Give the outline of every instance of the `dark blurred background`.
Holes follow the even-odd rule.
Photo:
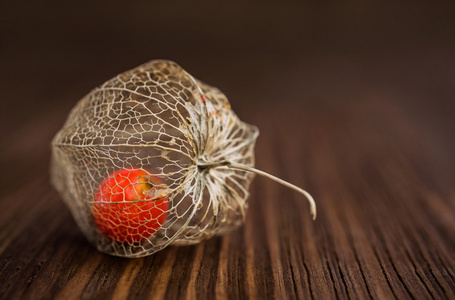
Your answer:
[[[31,169],[49,148],[49,142],[73,105],[92,88],[119,73],[152,59],[164,58],[176,61],[197,78],[220,88],[229,98],[235,111],[246,121],[263,128],[272,121],[291,122],[304,110],[327,110],[328,116],[338,119],[338,107],[351,106],[355,116],[356,106],[390,102],[408,112],[424,126],[412,130],[424,132],[439,122],[446,122],[454,117],[455,73],[455,38],[454,6],[451,2],[389,1],[336,1],[323,3],[295,1],[268,2],[264,1],[228,1],[224,2],[186,1],[91,1],[20,1],[4,0],[0,5],[0,73],[1,125],[4,130],[15,134],[2,135],[2,143],[10,146],[2,150],[2,163],[6,166],[28,165]],[[435,143],[443,143],[453,129],[445,127],[448,132],[430,132],[444,138],[435,138]],[[443,145],[440,151],[455,152],[451,145]],[[43,118],[53,122],[41,122]]]

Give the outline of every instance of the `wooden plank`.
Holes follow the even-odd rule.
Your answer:
[[[310,220],[308,203],[297,194],[257,177],[253,183],[250,207],[244,228],[223,237],[218,237],[192,247],[172,247],[150,257],[130,260],[106,256],[98,252],[84,240],[56,192],[49,186],[47,176],[38,177],[5,194],[1,203],[1,264],[0,268],[1,294],[8,298],[25,297],[32,298],[36,295],[53,295],[59,298],[97,297],[119,299],[150,297],[158,299],[189,298],[313,298],[371,298],[376,299],[403,298],[454,298],[454,225],[453,202],[449,201],[451,192],[428,184],[413,161],[428,153],[396,145],[400,138],[406,136],[410,145],[417,144],[422,137],[407,135],[402,126],[394,126],[393,144],[378,129],[377,124],[382,124],[381,113],[364,106],[364,114],[368,114],[370,120],[360,117],[349,122],[322,123],[316,128],[307,128],[298,134],[306,138],[293,140],[293,122],[277,127],[272,124],[264,125],[258,160],[261,168],[309,188],[318,200],[319,216],[315,223]],[[314,115],[314,110],[305,114],[307,122],[331,117],[323,110]],[[412,122],[403,113],[394,122]],[[47,168],[47,161],[37,164],[42,171]],[[276,110],[270,110],[265,117],[272,117]],[[350,116],[352,111],[347,107],[344,114]],[[298,115],[290,113],[290,118],[296,119]],[[388,148],[377,148],[388,142]]]

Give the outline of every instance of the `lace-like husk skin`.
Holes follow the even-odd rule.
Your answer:
[[[227,97],[217,89],[201,82],[193,77],[174,62],[162,60],[154,60],[119,75],[93,90],[76,104],[70,113],[64,126],[55,136],[52,143],[51,178],[53,184],[59,192],[85,236],[101,251],[112,255],[128,257],[139,257],[152,254],[170,245],[189,245],[235,229],[243,223],[247,206],[248,188],[253,177],[251,173],[222,167],[212,168],[203,167],[212,163],[228,161],[253,167],[254,163],[254,145],[259,132],[256,128],[241,121],[231,109]],[[165,183],[168,189],[169,208],[164,224],[151,236],[144,236],[141,241],[128,243],[113,241],[101,233],[95,224],[92,210],[95,196],[101,185],[116,170],[136,168],[151,172]]]

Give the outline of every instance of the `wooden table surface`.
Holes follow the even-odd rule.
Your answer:
[[[347,299],[455,299],[455,55],[453,6],[446,4],[428,4],[417,2],[413,5],[344,3],[320,5],[285,2],[276,5],[259,2],[223,4],[182,3],[132,4],[128,7],[107,1],[88,6],[48,1],[22,6],[17,2],[4,1],[1,8],[0,87],[1,115],[0,281],[0,299],[59,299],[143,299],[244,299]],[[64,121],[71,107],[92,88],[120,72],[154,58],[174,59],[196,77],[219,88],[226,93],[234,109],[243,120],[259,127],[261,134],[256,147],[256,166],[307,189],[316,198],[318,213],[316,221],[311,220],[309,206],[303,196],[258,176],[253,181],[245,226],[225,236],[213,238],[195,246],[169,247],[149,257],[134,259],[112,257],[99,252],[86,241],[58,194],[49,183],[50,141]]]

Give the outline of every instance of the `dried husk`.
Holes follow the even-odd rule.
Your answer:
[[[118,256],[137,257],[149,255],[169,245],[188,245],[237,228],[243,223],[247,207],[248,187],[254,175],[250,172],[224,167],[213,168],[207,167],[214,162],[227,161],[250,167],[254,165],[254,145],[259,132],[256,128],[241,121],[231,109],[226,96],[217,89],[201,82],[194,78],[173,61],[154,60],[119,75],[93,90],[76,104],[64,125],[53,139],[51,173],[52,183],[59,192],[85,236],[102,252]],[[127,243],[116,242],[101,234],[94,224],[92,210],[95,195],[103,181],[118,169],[137,168],[150,171],[162,180],[167,187],[166,191],[170,204],[165,223],[151,236],[145,236],[141,242]]]
[[[312,215],[316,216],[315,202],[308,193],[300,188],[269,174],[254,168],[254,145],[259,133],[256,127],[242,122],[231,109],[229,102],[222,92],[194,78],[174,62],[163,60],[154,60],[119,75],[93,90],[76,104],[63,127],[55,136],[52,143],[51,178],[53,185],[58,190],[87,239],[101,251],[112,255],[128,257],[139,257],[152,254],[170,245],[189,245],[238,228],[244,221],[248,203],[248,188],[255,174],[267,177],[304,195],[310,201]],[[140,240],[133,239],[129,242],[113,240],[101,232],[94,220],[95,195],[100,192],[102,184],[117,171],[125,169],[139,169],[154,175],[154,179],[150,178],[149,183],[156,182],[156,177],[162,184],[147,192],[155,198],[166,198],[169,203],[164,222],[153,234],[143,235]],[[148,199],[134,202],[155,201]]]

